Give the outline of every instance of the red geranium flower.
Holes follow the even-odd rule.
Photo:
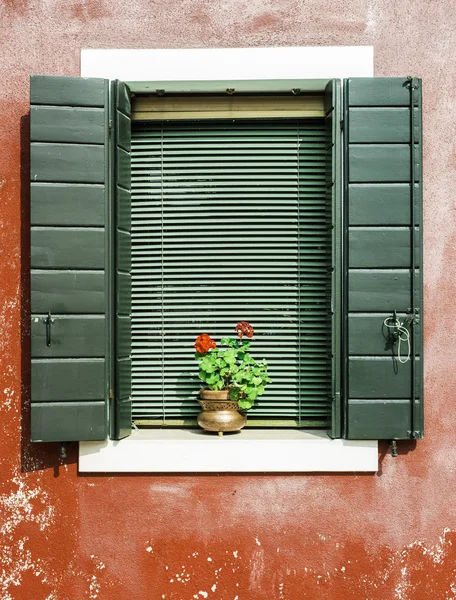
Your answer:
[[[199,335],[196,340],[194,346],[196,350],[199,354],[206,354],[211,349],[216,349],[216,343],[208,334],[204,333]]]
[[[248,322],[244,321],[241,321],[236,325],[235,330],[238,334],[238,337],[241,338],[245,335],[249,338],[252,338],[254,334],[254,330],[253,328]]]

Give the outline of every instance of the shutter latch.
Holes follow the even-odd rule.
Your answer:
[[[54,322],[54,320],[51,315],[50,311],[49,310],[47,317],[42,319],[42,320],[46,327],[46,346],[49,347],[51,346],[51,326]]]
[[[411,345],[410,341],[411,331],[410,327],[415,321],[415,313],[409,313],[401,322],[397,316],[397,311],[394,309],[392,317],[388,317],[384,320],[383,325],[386,329],[386,334],[385,338],[388,342],[388,346],[393,349],[396,343],[398,345],[397,352],[397,360],[402,364],[407,363],[411,358]],[[401,354],[401,343],[405,343],[407,347],[407,356],[403,357]]]

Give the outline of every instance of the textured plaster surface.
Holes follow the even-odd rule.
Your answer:
[[[452,0],[124,0],[3,0],[0,4],[1,75],[0,102],[0,424],[0,600],[156,600],[302,600],[361,600],[448,600],[456,597],[456,418],[453,406],[456,380],[454,297],[456,262],[456,132],[454,110],[456,103],[456,11]],[[381,446],[381,469],[377,475],[305,476],[77,476],[75,450],[70,450],[66,464],[59,463],[56,445],[28,445],[29,366],[28,303],[28,77],[30,73],[78,75],[80,48],[147,48],[269,46],[273,45],[374,45],[376,75],[413,75],[423,77],[424,93],[425,257],[425,351],[426,439],[414,447],[404,446],[395,460]]]

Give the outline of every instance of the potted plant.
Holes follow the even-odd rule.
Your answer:
[[[245,411],[249,410],[254,404],[257,398],[264,393],[266,384],[271,382],[267,370],[267,363],[265,359],[258,363],[249,353],[251,342],[243,338],[252,339],[254,332],[253,328],[247,321],[241,321],[235,326],[238,338],[221,338],[219,347],[208,334],[204,333],[198,336],[194,344],[196,351],[195,357],[199,364],[198,378],[207,386],[200,390],[200,397],[199,402],[203,410],[198,416],[198,423],[204,430],[217,432],[221,436],[224,432],[240,430],[246,423]]]

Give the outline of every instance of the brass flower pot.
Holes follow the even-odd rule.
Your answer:
[[[198,424],[205,430],[215,432],[222,436],[224,432],[229,432],[238,431],[244,427],[246,423],[246,417],[239,412],[238,402],[229,400],[229,390],[216,391],[205,389],[201,389],[199,402],[203,411],[197,417]]]

